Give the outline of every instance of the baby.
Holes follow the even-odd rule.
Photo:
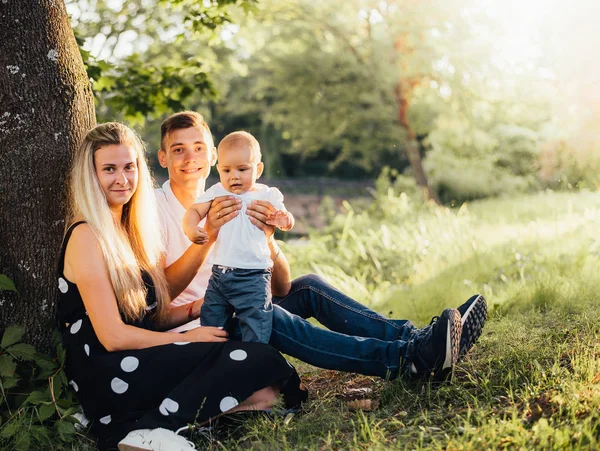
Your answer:
[[[263,172],[259,142],[249,133],[240,131],[228,135],[219,143],[217,168],[220,176],[220,181],[195,200],[194,205],[185,213],[183,228],[190,241],[199,244],[206,242],[206,232],[197,225],[206,215],[214,198],[231,194],[242,200],[242,209],[236,217],[221,227],[213,251],[213,269],[201,310],[200,321],[203,326],[227,327],[234,312],[240,323],[243,341],[268,343],[271,333],[273,311],[270,286],[272,262],[265,233],[251,223],[245,212],[247,204],[255,200],[267,200],[278,210],[268,218],[268,223],[286,231],[292,230],[294,218],[285,208],[281,191],[255,182]]]

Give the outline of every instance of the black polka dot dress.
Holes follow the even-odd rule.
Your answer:
[[[201,423],[236,406],[256,391],[270,385],[279,384],[287,408],[297,407],[307,396],[294,369],[274,348],[264,344],[230,341],[223,343],[187,343],[185,334],[181,334],[181,340],[177,343],[138,350],[109,352],[99,342],[88,317],[77,286],[66,279],[63,273],[65,249],[72,231],[80,222],[72,225],[65,236],[58,265],[58,287],[60,292],[58,305],[57,320],[67,354],[65,369],[70,384],[74,389],[88,419],[92,421],[92,432],[97,436],[99,449],[112,449],[130,430],[160,428],[175,430],[195,422]],[[151,319],[156,304],[153,290],[149,287],[147,315],[133,325],[151,330],[155,329]]]

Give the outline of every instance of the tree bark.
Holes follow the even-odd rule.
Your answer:
[[[406,92],[409,88],[403,83],[399,81],[395,84],[394,91],[398,115],[398,121],[401,127],[406,131],[408,140],[406,150],[409,161],[416,183],[423,191],[426,199],[434,201],[436,204],[441,205],[439,198],[428,182],[428,180],[422,164],[422,160],[418,143],[414,132],[408,120],[408,109],[409,105],[408,96]]]
[[[51,349],[49,340],[57,293],[56,265],[65,224],[68,189],[66,182],[72,153],[84,135],[95,123],[94,105],[90,82],[77,46],[63,0],[0,0],[0,274],[5,274],[13,280],[19,293],[0,291],[0,334],[9,324],[25,325],[28,341],[45,351]]]

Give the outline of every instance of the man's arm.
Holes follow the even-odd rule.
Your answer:
[[[267,201],[256,200],[249,205],[246,213],[253,224],[264,232],[267,237],[267,241],[269,246],[271,259],[273,260],[273,266],[271,282],[271,289],[273,296],[282,297],[287,295],[291,288],[291,272],[289,263],[274,239],[274,233],[275,227],[265,223],[269,216],[277,210]]]
[[[208,242],[203,245],[197,245],[192,243],[180,258],[164,269],[169,287],[170,299],[174,299],[184,291],[195,277],[199,269],[204,262],[209,252],[217,238],[220,227],[238,215],[241,207],[241,201],[233,197],[218,197],[214,199],[206,217],[205,229],[208,236]]]

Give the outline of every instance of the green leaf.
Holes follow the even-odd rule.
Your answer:
[[[52,445],[48,430],[45,426],[30,426],[29,431],[34,440],[43,445]],[[48,447],[43,449],[50,449],[53,447],[49,446]]]
[[[19,379],[20,378],[14,377],[7,377],[2,380],[2,385],[5,390],[13,388],[18,385]]]
[[[70,436],[75,435],[75,429],[73,424],[63,420],[61,420],[55,423],[55,428],[58,433],[60,437],[63,441],[70,441]]]
[[[79,405],[74,405],[66,410],[61,414],[65,417],[65,421],[68,421],[72,423],[79,423],[79,421],[74,417],[72,417],[73,414],[81,411],[81,409]]]
[[[14,449],[17,451],[27,451],[31,449],[30,446],[31,438],[29,434],[27,433],[23,433],[16,436],[14,444]]]
[[[15,291],[17,291],[15,286],[13,282],[6,275],[2,274],[0,274],[0,290]]]
[[[55,406],[52,404],[45,404],[41,405],[38,411],[39,416],[41,421],[43,421],[51,417],[56,411]]]
[[[32,404],[39,404],[49,402],[53,401],[52,400],[47,390],[43,391],[35,391],[31,392],[26,401]]]
[[[18,343],[7,348],[6,350],[12,355],[17,358],[25,360],[33,360],[36,354],[36,351],[34,347],[28,344],[24,343]]]
[[[6,355],[0,355],[0,376],[5,377],[13,377],[16,367],[16,363],[13,358],[9,355],[5,354]]]
[[[2,341],[0,342],[0,346],[6,348],[20,341],[24,333],[25,329],[23,327],[14,325],[8,327],[5,331],[2,337]]]
[[[7,438],[9,438],[14,436],[18,429],[19,423],[15,421],[13,421],[3,425],[2,424],[2,428],[0,432],[0,437]]]
[[[34,379],[39,380],[44,380],[53,375],[57,369],[57,363],[54,359],[39,353],[35,353],[34,359],[36,364],[40,370]]]
[[[36,353],[34,357],[35,362],[40,369],[47,370],[56,370],[57,368],[57,364],[55,360],[43,354],[37,353]]]
[[[57,347],[57,355],[59,363],[61,366],[61,368],[64,364],[66,356],[66,352],[63,347],[63,346],[59,344]]]

